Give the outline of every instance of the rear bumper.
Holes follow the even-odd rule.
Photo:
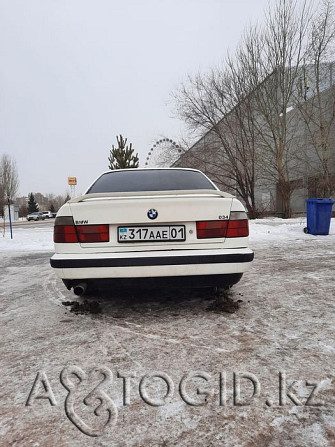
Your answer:
[[[122,253],[76,254],[54,254],[50,262],[59,278],[73,280],[84,279],[101,279],[174,277],[241,274],[245,272],[249,264],[253,260],[254,254],[249,248],[242,249],[208,250],[192,250],[144,252]]]
[[[234,274],[212,275],[184,276],[154,277],[146,278],[107,278],[84,280],[74,280],[64,279],[63,281],[65,285],[69,290],[76,285],[80,283],[86,283],[91,291],[96,291],[96,289],[105,290],[121,290],[130,289],[135,290],[164,288],[188,288],[229,287],[239,282],[244,273],[236,273]]]

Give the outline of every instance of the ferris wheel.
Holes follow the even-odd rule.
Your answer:
[[[149,151],[146,158],[145,167],[150,168],[159,168],[168,167],[172,166],[174,162],[178,159],[182,152],[184,152],[180,146],[176,142],[171,139],[167,138],[163,138],[155,142]]]

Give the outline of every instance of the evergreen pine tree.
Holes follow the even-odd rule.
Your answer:
[[[53,202],[50,202],[49,209],[49,210],[51,213],[55,213],[56,212],[55,209]]]
[[[130,168],[139,168],[139,162],[138,153],[134,154],[134,150],[131,142],[128,148],[127,142],[127,138],[124,139],[121,134],[120,137],[116,137],[117,139],[118,147],[115,148],[113,144],[112,149],[110,152],[110,156],[108,157],[109,163],[109,169],[112,170]]]
[[[38,212],[39,211],[39,207],[36,201],[33,193],[31,192],[28,196],[28,213]]]

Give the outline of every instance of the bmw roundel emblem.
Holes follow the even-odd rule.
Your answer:
[[[158,212],[154,209],[150,209],[147,214],[148,218],[152,220],[156,219],[158,215]]]

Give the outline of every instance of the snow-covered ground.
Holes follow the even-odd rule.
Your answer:
[[[309,234],[305,234],[303,230],[307,225],[306,218],[293,218],[289,219],[273,218],[257,219],[250,222],[250,245],[261,243],[270,244],[279,242],[284,243],[288,243],[304,241],[304,242],[326,239],[330,244],[334,243],[335,233],[335,217],[331,221],[329,235],[325,236],[319,235],[314,236]]]
[[[300,218],[285,219],[275,218],[265,218],[250,221],[250,245],[262,243],[270,244],[279,242],[284,243],[288,243],[304,241],[313,241],[326,238],[324,236],[315,236],[303,233],[303,230],[306,225],[306,218]],[[34,226],[34,224],[13,228],[13,239],[10,238],[10,232],[8,227],[3,238],[3,228],[0,234],[0,252],[19,251],[53,251],[53,220]],[[334,244],[335,238],[335,218],[333,218],[331,223],[330,230],[327,240],[330,244]]]
[[[32,226],[35,224],[19,227],[13,226],[12,240],[10,230],[7,226],[5,232],[1,228],[0,235],[0,252],[6,253],[9,252],[18,252],[22,251],[26,252],[53,251],[53,228],[48,221],[48,223],[37,226]]]
[[[136,291],[129,294],[111,290],[109,295],[93,298],[99,302],[103,313],[78,315],[70,312],[63,301],[81,300],[68,291],[50,268],[49,259],[53,251],[52,222],[31,223],[14,227],[12,241],[8,229],[4,238],[0,233],[0,400],[0,444],[6,446],[104,446],[155,447],[159,446],[196,447],[218,446],[241,447],[333,447],[335,438],[334,360],[335,356],[335,218],[328,236],[313,236],[304,233],[305,219],[288,219],[267,218],[250,222],[250,245],[256,253],[249,270],[231,292],[231,298],[241,303],[236,313],[224,313],[213,307],[214,297],[209,291],[157,290],[142,294]],[[174,391],[162,406],[149,405],[139,394],[142,378],[151,374],[166,374],[174,383]],[[112,399],[119,412],[115,426],[106,424],[106,413],[93,414],[101,397],[113,410]],[[181,379],[192,372],[200,372],[209,380],[190,379],[184,391],[201,406],[191,405],[181,398]],[[101,371],[113,372],[114,382],[103,390],[96,386],[102,375],[95,377],[92,370],[99,365]],[[68,390],[61,382],[60,375],[65,366],[88,375],[82,384],[68,373]],[[153,379],[147,390],[152,398],[165,396],[166,388],[160,379]],[[94,404],[85,406],[82,399],[90,392],[95,397]],[[236,386],[236,377],[249,376],[242,380],[240,388]],[[132,377],[126,392],[124,375]],[[78,429],[78,420],[85,421],[83,430]],[[90,436],[95,428],[99,433],[98,437]],[[260,384],[254,389],[250,378]],[[242,401],[236,400],[240,389]]]

